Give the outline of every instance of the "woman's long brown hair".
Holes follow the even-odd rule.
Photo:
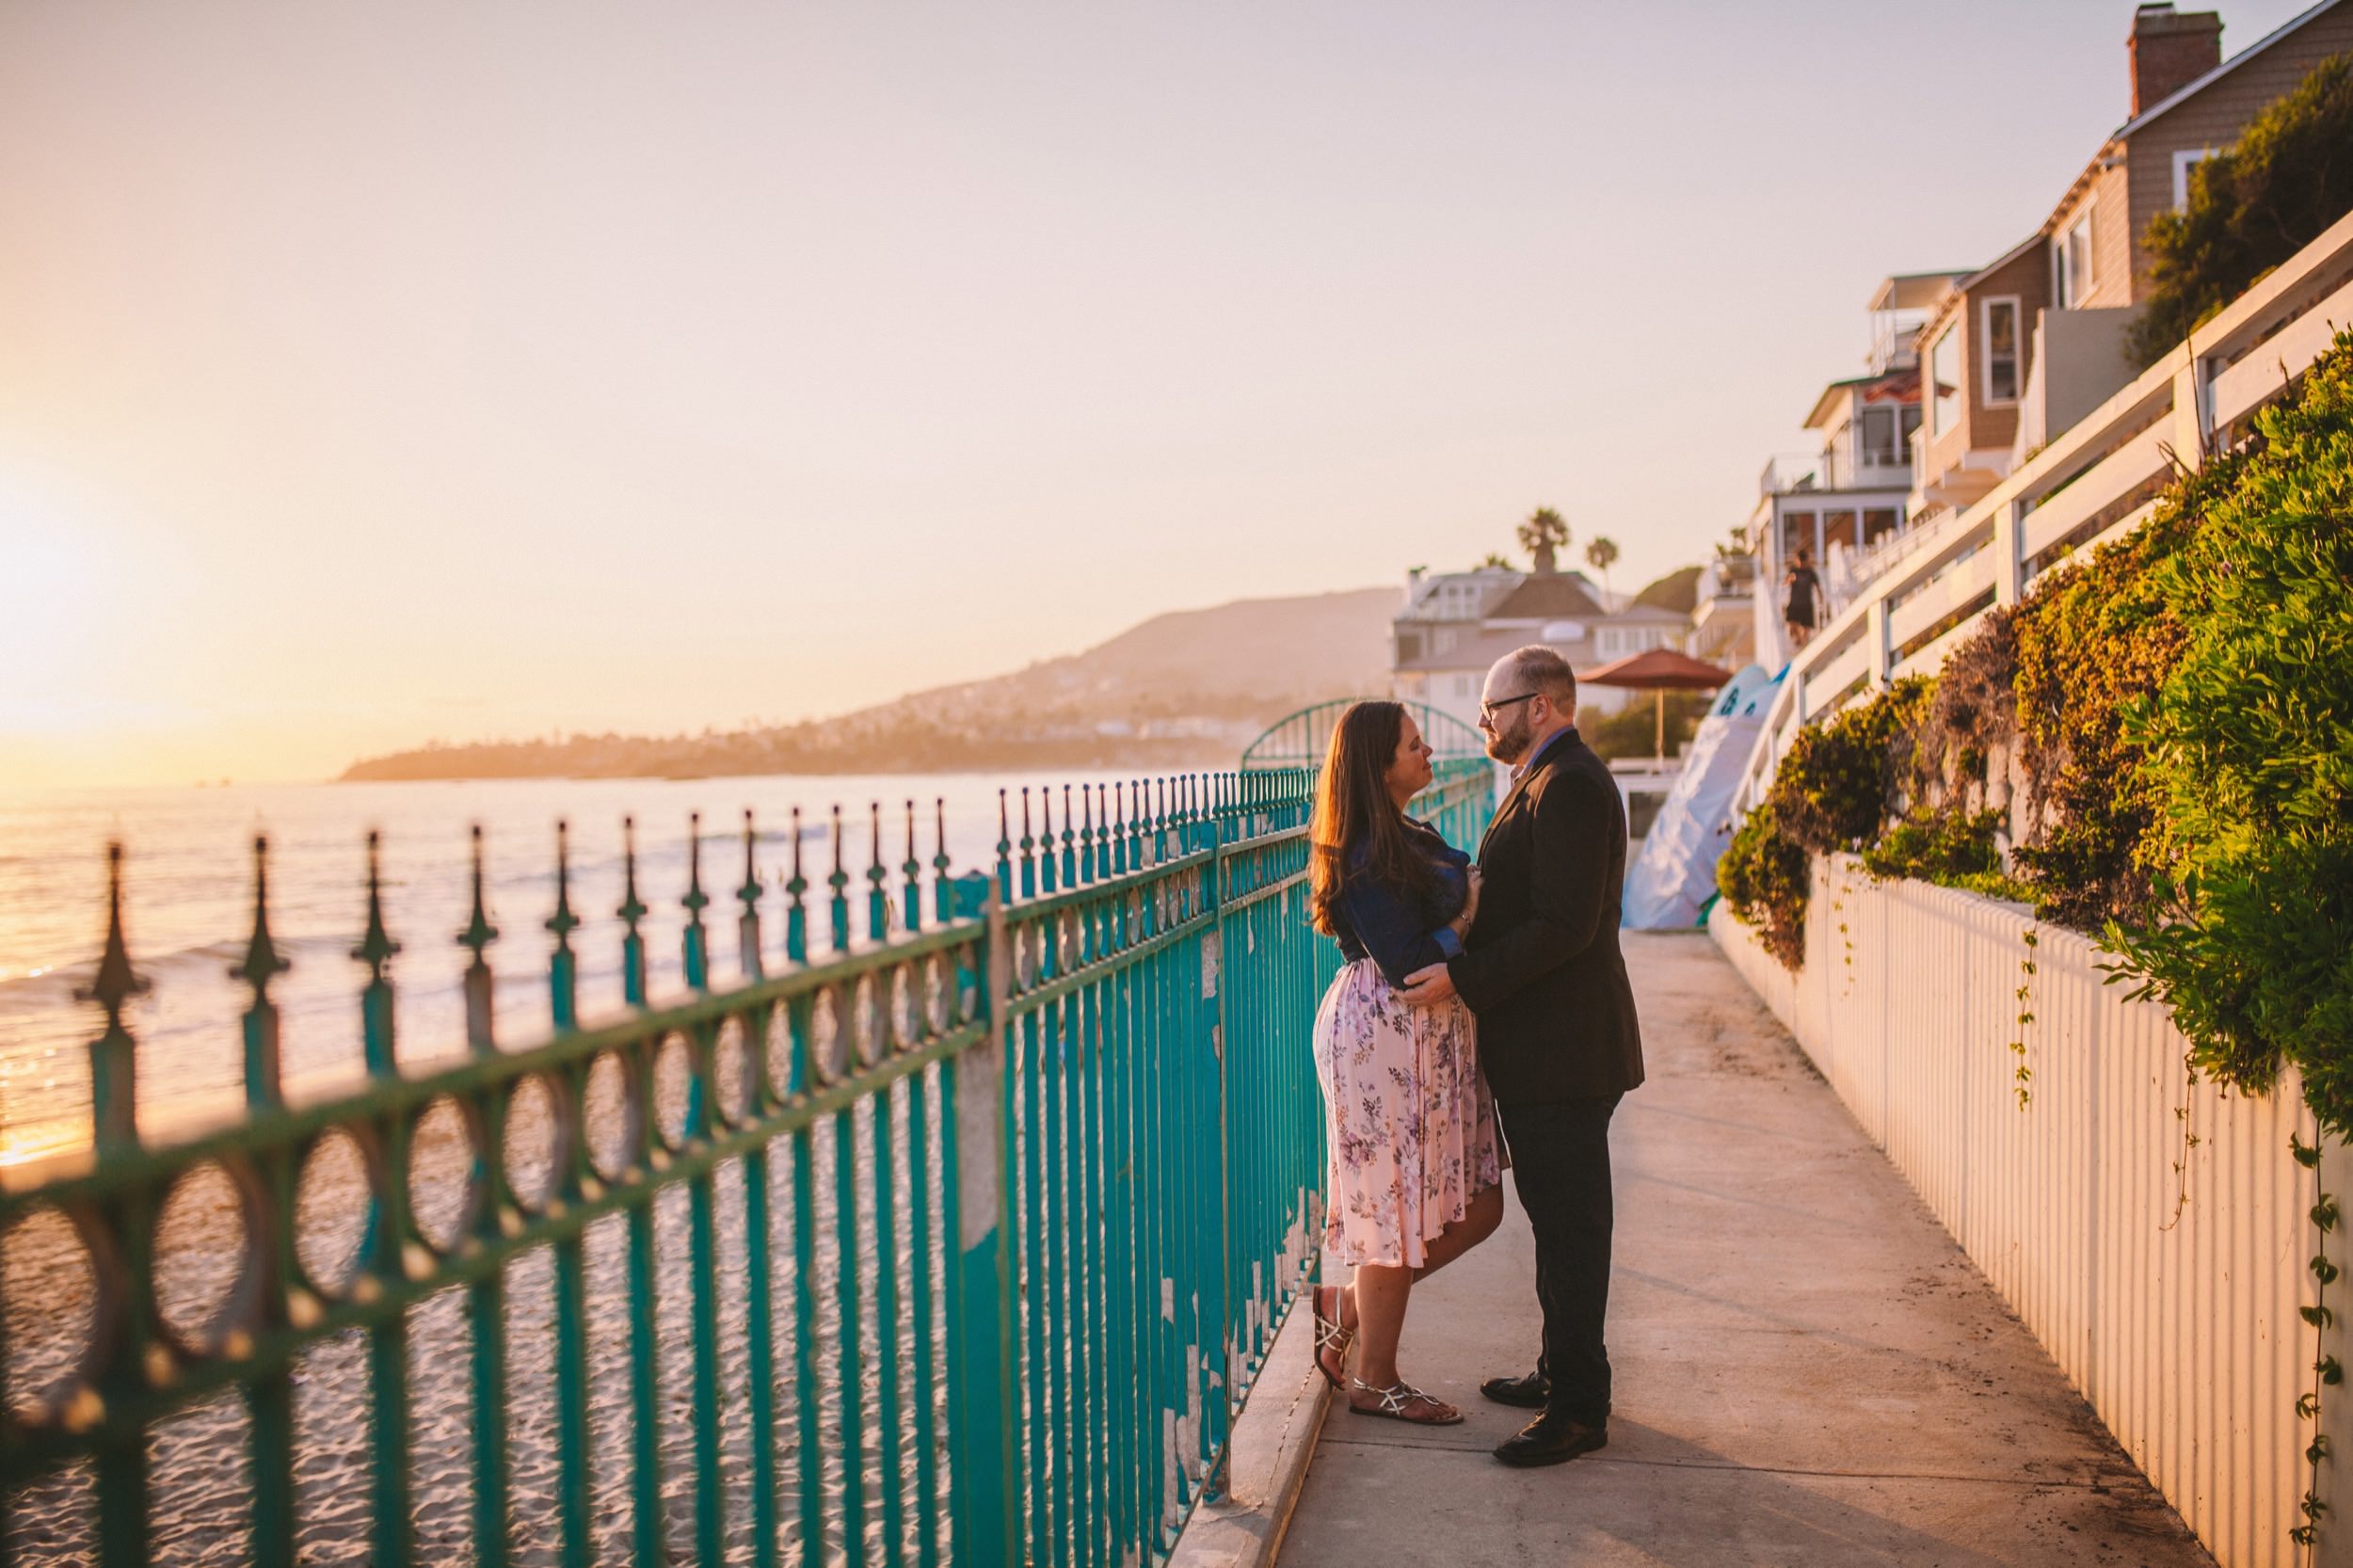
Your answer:
[[[1360,845],[1369,849],[1366,866],[1356,873],[1401,894],[1426,900],[1435,892],[1435,879],[1430,863],[1409,840],[1403,815],[1389,793],[1386,778],[1402,736],[1405,711],[1401,703],[1365,700],[1345,710],[1334,729],[1319,782],[1310,830],[1312,847],[1310,915],[1315,929],[1328,936],[1337,933],[1337,907],[1350,859]]]

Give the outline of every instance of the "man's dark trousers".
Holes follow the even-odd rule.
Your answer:
[[[1600,1097],[1498,1106],[1517,1192],[1534,1231],[1538,1294],[1543,1316],[1543,1348],[1538,1368],[1550,1382],[1549,1413],[1591,1427],[1606,1426],[1610,1405],[1610,1368],[1605,1344],[1613,1212],[1608,1129],[1620,1095]]]

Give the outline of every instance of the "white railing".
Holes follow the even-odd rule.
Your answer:
[[[2098,408],[2023,464],[1975,505],[1908,534],[1868,564],[1882,567],[1793,660],[1755,745],[1734,809],[1742,813],[1759,798],[1800,728],[1910,673],[1932,673],[1989,608],[2015,603],[2033,581],[2067,556],[2130,532],[2150,516],[2155,493],[2170,476],[2241,439],[2247,420],[2325,351],[2339,328],[2353,326],[2353,215],[2346,216]]]
[[[2311,1476],[2302,1451],[2315,1430],[2295,1409],[2319,1351],[2344,1355],[2338,1333],[2324,1346],[2297,1316],[2318,1288],[2306,1263],[2325,1243],[2308,1217],[2316,1180],[2290,1156],[2290,1136],[2316,1136],[2293,1072],[2261,1099],[2187,1080],[2185,1042],[2161,1006],[2105,984],[2089,938],[2037,923],[2022,907],[1914,882],[1877,884],[1846,857],[1814,866],[1803,968],[1785,970],[1721,904],[1708,922],[1715,939],[1810,1058],[1859,1124],[2042,1345],[2133,1460],[2225,1568],[2291,1568],[2304,1560],[2288,1535]],[[2353,1479],[2339,1459],[2323,1467],[2321,1564],[2353,1560]],[[2353,1451],[2353,1383],[2323,1394],[2320,1422],[2336,1452]],[[2333,1142],[2318,1185],[2344,1197],[2350,1161]],[[2032,1072],[2024,1107],[2014,1071],[2023,1063]]]

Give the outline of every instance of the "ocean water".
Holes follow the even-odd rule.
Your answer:
[[[808,834],[801,841],[815,942],[824,942],[824,876],[832,870],[831,808],[841,806],[855,930],[864,930],[872,804],[882,803],[881,856],[895,905],[904,888],[907,801],[917,802],[915,845],[930,910],[936,800],[945,800],[945,845],[957,872],[993,864],[1000,788],[1013,792],[1013,838],[1020,838],[1019,789],[1049,782],[991,774],[296,785],[103,791],[0,791],[0,1163],[87,1144],[90,1108],[87,1045],[101,1030],[100,1009],[75,998],[92,980],[104,934],[105,844],[124,843],[125,930],[135,968],[152,985],[127,1013],[139,1045],[140,1125],[153,1136],[180,1121],[232,1113],[242,1098],[241,1016],[250,993],[232,974],[253,928],[253,838],[268,835],[271,936],[294,967],[276,984],[287,1094],[297,1101],[350,1086],[360,1077],[359,994],[367,970],[350,955],[365,925],[365,834],[380,831],[386,924],[404,951],[392,961],[400,1059],[416,1064],[463,1053],[460,976],[471,955],[456,941],[470,911],[469,829],[483,827],[499,1038],[528,1044],[550,1030],[547,920],[555,902],[555,824],[568,820],[581,1014],[588,1021],[621,1008],[622,818],[634,814],[653,998],[680,993],[691,814],[699,811],[706,923],[717,984],[740,975],[736,889],[744,884],[743,811],[753,809],[764,937],[771,965],[781,957],[795,806]],[[1062,827],[1063,786],[1114,782],[1113,775],[1052,778],[1055,828]]]

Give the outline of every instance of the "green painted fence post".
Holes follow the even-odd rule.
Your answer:
[[[1009,1568],[1020,1560],[1013,1499],[1016,1489],[1011,1256],[1006,1241],[1011,1226],[1009,1024],[1010,953],[1000,888],[991,884],[977,909],[985,923],[981,957],[987,1039],[954,1059],[955,1166],[959,1295],[951,1368],[953,1560],[978,1568]],[[973,890],[969,882],[957,885],[958,916],[969,918]]]

